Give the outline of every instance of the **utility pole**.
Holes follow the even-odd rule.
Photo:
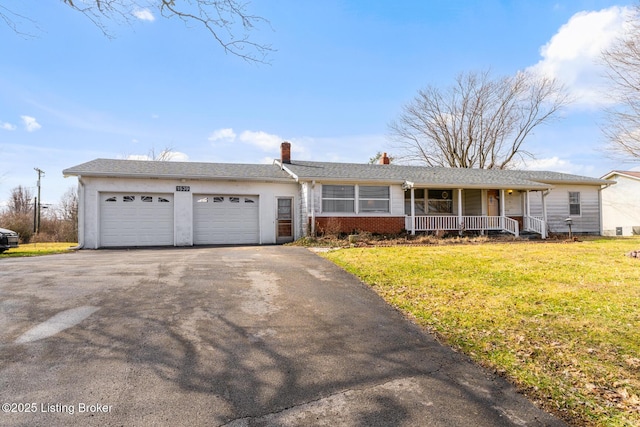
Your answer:
[[[37,210],[35,233],[37,234],[39,233],[40,225],[41,202],[41,178],[45,175],[44,171],[38,168],[34,168],[34,170],[38,173],[37,188],[38,193],[37,198],[37,207],[35,207]]]

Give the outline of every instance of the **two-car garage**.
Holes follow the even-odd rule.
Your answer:
[[[302,217],[298,212],[302,195],[300,184],[284,169],[273,164],[249,164],[96,159],[62,171],[64,176],[78,176],[78,226],[79,246],[84,248],[173,246],[184,247],[197,245],[276,244],[294,240],[302,234]]]
[[[135,193],[100,193],[100,247],[155,246],[174,245],[174,194]],[[259,209],[259,197],[255,195],[202,194],[193,196],[193,245],[222,244],[260,244]]]

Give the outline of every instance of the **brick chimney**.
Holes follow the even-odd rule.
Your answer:
[[[291,162],[291,145],[290,143],[285,141],[281,143],[281,162],[284,164],[290,164]]]
[[[390,164],[390,160],[385,151],[380,158],[379,163],[380,164],[386,165]]]

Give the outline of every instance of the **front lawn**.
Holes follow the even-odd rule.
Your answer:
[[[58,242],[54,243],[40,243],[20,244],[18,248],[13,248],[0,254],[0,258],[34,256],[63,253],[68,252],[70,248],[77,246],[77,243],[71,243],[67,242],[63,243]]]
[[[580,242],[552,243],[491,243],[448,246],[357,248],[336,250],[322,255],[360,277],[390,303],[439,336],[442,341],[466,353],[477,362],[506,376],[524,392],[543,407],[575,425],[620,426],[640,425],[640,259],[626,257],[627,252],[640,249],[640,238],[607,239]]]

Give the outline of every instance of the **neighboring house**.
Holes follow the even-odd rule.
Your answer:
[[[268,244],[281,243],[319,232],[355,232],[388,233],[434,231],[503,231],[517,236],[524,230],[547,237],[548,231],[564,233],[568,231],[566,219],[571,217],[573,233],[601,234],[600,190],[611,181],[553,172],[438,168],[392,165],[385,153],[380,164],[350,164],[291,160],[290,144],[285,142],[281,148],[281,157],[272,165],[139,161],[98,159],[66,169],[62,174],[79,177],[79,244],[86,248],[165,245],[182,246],[217,244]]]
[[[623,236],[640,235],[640,172],[636,171],[613,171],[603,176],[603,179],[616,182],[616,184],[603,190],[602,195],[603,227],[603,234],[609,236]]]

